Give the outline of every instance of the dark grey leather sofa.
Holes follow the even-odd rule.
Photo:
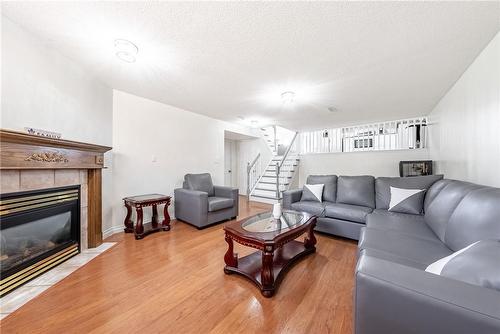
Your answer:
[[[419,189],[427,189],[436,181],[442,179],[442,175],[406,178],[375,178],[371,176],[349,176],[323,175],[309,175],[305,184],[324,184],[323,195],[323,202],[301,201],[302,189],[288,190],[283,193],[283,208],[301,211],[305,211],[318,216],[316,230],[322,232],[358,240],[361,229],[366,223],[367,216],[375,210],[387,210],[390,198],[390,186]]]
[[[221,221],[235,218],[238,214],[239,205],[238,198],[238,189],[224,186],[214,186],[210,174],[204,173],[202,174],[186,174],[184,178],[183,188],[174,189],[175,214],[176,218],[193,225],[198,228],[202,228]]]

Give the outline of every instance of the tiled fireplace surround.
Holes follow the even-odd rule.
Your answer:
[[[0,193],[4,194],[13,192],[35,190],[66,186],[81,185],[80,208],[81,239],[80,244],[82,252],[74,257],[13,291],[0,299],[0,320],[22,305],[65,277],[96,256],[113,246],[114,243],[102,243],[102,223],[101,170],[104,166],[104,153],[112,149],[111,147],[60,139],[56,139],[36,136],[10,130],[0,129]]]
[[[80,201],[81,205],[80,214],[81,236],[80,240],[81,250],[88,249],[87,225],[88,227],[87,214],[87,186],[88,178],[86,169],[45,169],[43,170],[0,170],[0,177],[1,183],[0,188],[2,193],[6,193],[22,191],[36,190],[57,187],[75,185],[81,185]]]

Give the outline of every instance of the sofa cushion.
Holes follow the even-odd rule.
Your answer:
[[[462,281],[483,287],[495,289],[500,291],[500,240],[482,240],[464,248],[463,251],[454,253],[455,256],[448,261],[443,267],[439,274],[442,276]]]
[[[366,217],[374,209],[370,208],[361,206],[353,205],[338,203],[326,203],[325,208],[325,216],[327,217],[356,222],[365,223]]]
[[[476,241],[487,239],[500,239],[500,225],[498,222],[500,215],[500,189],[483,186],[466,182],[453,180],[442,180],[435,183],[429,190],[426,196],[424,204],[425,216],[425,221],[438,237],[451,249],[455,251],[467,246]]]
[[[233,207],[235,201],[231,198],[213,197],[208,197],[208,211],[211,212],[217,211],[219,210]]]
[[[439,239],[424,221],[424,217],[420,215],[407,214],[390,212],[386,210],[379,209],[375,209],[372,214],[368,215],[366,222],[367,227],[387,231],[393,231],[415,237],[426,239],[433,241],[438,241]]]
[[[387,252],[381,251],[374,249],[361,249],[358,254],[358,258],[365,255],[378,258],[384,260],[404,265],[410,267],[418,269],[425,270],[426,265],[416,261],[393,254]]]
[[[458,205],[450,219],[446,229],[445,238],[445,242],[448,247],[454,250],[462,248],[476,241],[487,239],[500,239],[500,188],[483,187],[482,189],[471,191]]]
[[[323,193],[323,201],[334,202],[336,201],[337,185],[337,175],[309,175],[306,181],[306,184],[324,184]]]
[[[303,188],[301,199],[301,201],[313,201],[322,202],[324,184],[305,184]]]
[[[312,201],[300,201],[291,204],[291,208],[296,211],[300,211],[309,213],[317,216],[320,217],[324,215],[325,204],[320,202]]]
[[[201,191],[208,193],[208,196],[214,196],[214,189],[210,173],[203,173],[201,174],[185,174],[185,183],[190,190],[194,190]]]
[[[412,236],[394,231],[374,229],[367,226],[361,236],[358,246],[359,250],[366,249],[373,249],[377,251],[391,254],[426,266],[443,257],[450,255],[453,252],[448,248],[439,240],[429,240]]]
[[[423,204],[425,193],[425,189],[407,189],[392,187],[390,187],[391,198],[389,207],[388,211],[395,212],[413,214],[421,214],[423,209]]]
[[[339,176],[337,183],[337,203],[351,204],[373,208],[375,207],[374,180],[374,176]]]
[[[391,186],[399,188],[412,189],[428,189],[436,182],[442,179],[444,175],[430,175],[428,176],[400,177],[380,177],[375,180],[375,186],[376,208],[379,209],[388,209],[391,197],[390,190]]]

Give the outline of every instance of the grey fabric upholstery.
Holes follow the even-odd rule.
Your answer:
[[[220,186],[213,186],[210,174],[187,174],[183,183],[184,188],[179,188],[174,190],[174,206],[176,219],[192,224],[198,228],[202,228],[221,221],[231,219],[238,216],[239,204],[239,198],[238,189]],[[192,190],[193,187],[208,190],[206,191]],[[208,191],[213,192],[211,197]]]
[[[476,243],[466,250],[453,258],[444,266],[441,272],[441,276],[450,278],[476,285],[500,291],[500,240],[483,240]]]
[[[444,277],[428,273],[422,270],[390,261],[362,254],[358,262],[356,270],[355,307],[355,334],[364,334],[411,333],[415,334],[438,333],[468,334],[472,333],[493,334],[500,333],[500,292],[491,289],[487,289]]]
[[[200,174],[185,174],[185,184],[187,185],[187,189],[200,191],[205,192],[210,196],[214,196],[214,189],[211,177],[209,173],[204,173]]]
[[[431,175],[427,176],[403,177],[380,177],[375,180],[375,186],[376,208],[379,209],[388,209],[390,201],[391,196],[390,191],[390,186],[394,187],[408,189],[428,189],[436,182],[443,179],[443,175]]]
[[[291,210],[292,208],[292,204],[300,201],[302,194],[302,189],[295,189],[291,190],[283,191],[282,196],[282,203],[283,209]]]
[[[357,240],[359,239],[360,231],[364,224],[343,220],[332,218],[325,217],[321,217],[317,219],[315,231]]]
[[[323,201],[332,202],[336,202],[337,184],[337,175],[309,175],[306,180],[306,184],[324,184],[323,193]]]
[[[217,211],[223,209],[232,207],[234,205],[234,201],[232,198],[212,197],[208,197],[208,211],[211,212]]]
[[[375,208],[374,180],[374,176],[339,176],[337,183],[337,203],[349,204]]]
[[[321,202],[313,201],[300,201],[291,204],[291,209],[293,210],[306,212],[318,216],[316,217],[320,217],[324,216],[325,204]]]
[[[429,189],[429,193],[426,197],[424,205],[425,209],[425,221],[439,238],[450,248],[455,251],[463,248],[476,241],[484,239],[500,239],[500,225],[498,222],[500,215],[500,189],[483,186],[466,182],[453,180],[442,180],[437,182]]]
[[[367,215],[374,210],[371,208],[361,206],[353,205],[338,203],[325,203],[325,216],[327,217],[356,222],[365,223]]]

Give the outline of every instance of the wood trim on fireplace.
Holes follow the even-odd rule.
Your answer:
[[[86,169],[88,175],[87,216],[88,226],[87,230],[88,248],[98,247],[102,242],[102,175],[101,170],[104,166],[104,153],[112,149],[111,147],[74,141],[43,137],[5,129],[0,129],[0,169],[5,170],[61,169]]]
[[[88,169],[88,204],[87,211],[88,229],[87,233],[88,237],[88,247],[93,248],[99,246],[102,242],[102,191],[101,187],[102,181],[102,176],[101,169]]]

